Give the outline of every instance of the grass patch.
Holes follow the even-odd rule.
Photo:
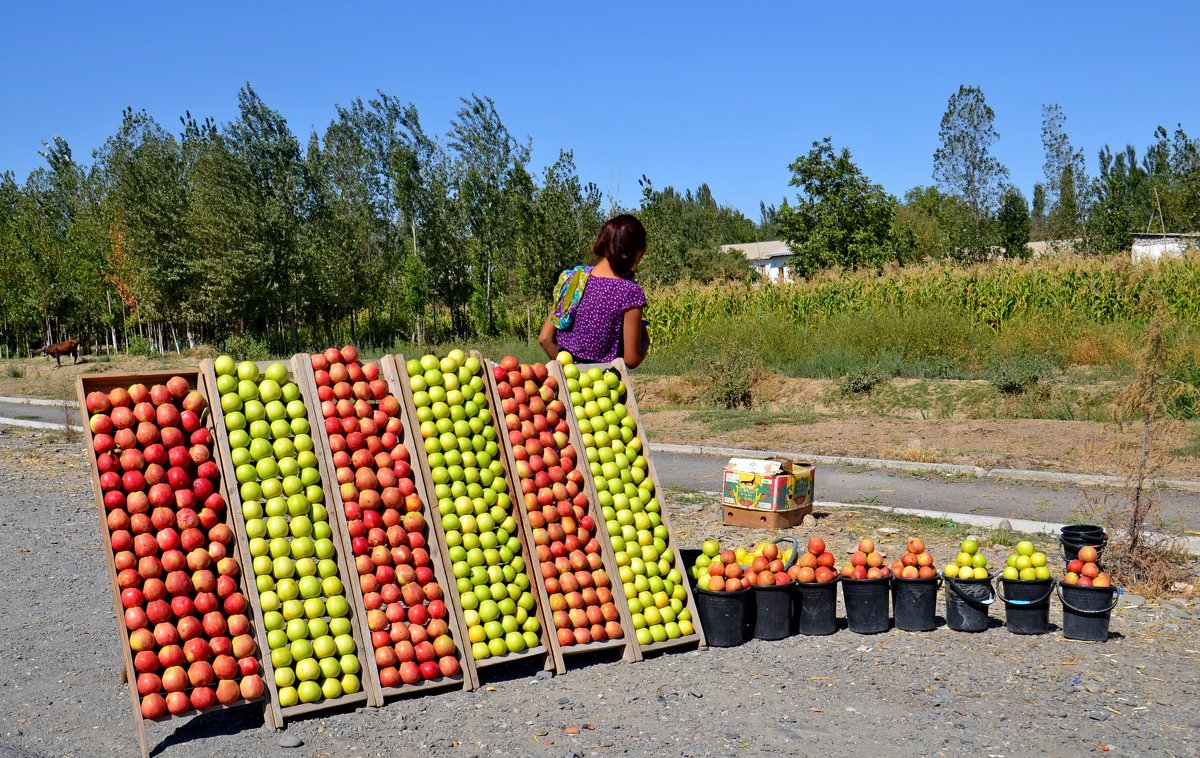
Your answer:
[[[6,367],[6,375],[12,379],[20,379],[25,377],[25,371],[20,365],[11,364]]]
[[[33,421],[40,420],[39,416],[31,414],[15,414],[14,419],[18,420],[22,420]]]
[[[939,538],[944,539],[961,540],[974,533],[973,528],[947,518],[939,518],[916,516],[886,511],[861,510],[855,512],[852,529],[859,532],[864,536],[886,527],[899,529],[899,533],[891,537],[894,541],[904,543],[911,536],[919,536],[924,540],[929,542]]]
[[[1197,435],[1183,445],[1172,450],[1170,455],[1178,457],[1200,458],[1200,435]]]
[[[773,410],[761,409],[708,409],[692,411],[684,420],[691,422],[702,423],[711,433],[721,433],[768,427],[774,425],[797,424],[808,424],[815,423],[819,417],[809,409],[782,408]]]

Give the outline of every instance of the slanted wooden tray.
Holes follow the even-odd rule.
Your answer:
[[[463,649],[466,635],[457,606],[449,596],[455,585],[447,582],[450,572],[443,559],[444,553],[438,541],[440,535],[430,522],[431,510],[424,494],[426,490],[423,472],[416,464],[408,416],[402,405],[401,410],[405,429],[400,442],[407,450],[417,493],[421,494],[424,507],[422,514],[426,518],[427,546],[435,579],[442,588],[448,615],[447,622],[454,638],[461,671],[455,676],[386,688],[381,684],[373,649],[368,651],[364,668],[375,683],[382,698],[411,695],[448,688],[475,689],[476,683],[469,653]],[[339,549],[349,564],[353,559],[348,523],[340,490],[331,484],[336,481],[335,469],[314,376],[310,354],[298,354],[293,357],[293,374],[301,384],[314,431],[313,435],[323,482],[329,482],[332,495],[330,515],[338,521]],[[368,629],[365,607],[356,569],[351,563],[352,575],[345,583],[348,588],[352,578],[355,588],[346,590],[362,629]],[[390,392],[403,404],[403,397],[393,361],[385,357],[379,360],[380,377],[386,381]]]
[[[276,728],[276,712],[266,696],[270,689],[264,689],[264,697],[254,700],[240,700],[228,705],[218,704],[203,711],[192,709],[178,715],[170,714],[153,721],[142,716],[140,700],[136,686],[137,676],[130,647],[129,633],[124,624],[124,614],[111,539],[96,462],[96,455],[86,402],[87,395],[94,391],[107,392],[118,387],[126,388],[138,383],[147,385],[162,384],[176,375],[187,380],[192,388],[201,392],[211,408],[216,389],[206,383],[204,376],[197,370],[174,371],[116,375],[82,376],[76,382],[77,395],[82,421],[83,434],[89,461],[89,470],[100,521],[100,530],[113,598],[119,642],[122,658],[122,678],[128,685],[141,755],[148,758],[149,748],[146,724],[188,719],[194,715],[256,703],[264,708],[264,721],[270,728]],[[227,506],[222,523],[232,527],[229,511],[230,501],[225,471],[220,460],[219,446],[214,445],[212,452],[221,474],[216,490],[224,499]],[[246,584],[247,555],[235,538],[230,554],[237,559],[242,570],[237,578],[239,589],[248,599],[254,594]],[[257,655],[261,666],[270,662],[263,660],[266,647],[265,632],[260,619],[252,619],[255,638],[259,647]],[[210,413],[205,413],[203,422],[214,438],[218,436]],[[260,675],[268,685],[266,671]]]

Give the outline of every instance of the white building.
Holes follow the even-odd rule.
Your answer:
[[[719,246],[720,251],[725,252],[736,250],[743,252],[750,265],[760,276],[763,281],[778,282],[792,282],[792,273],[789,261],[793,253],[785,241],[766,241],[751,243],[740,243]]]
[[[1188,250],[1200,250],[1200,233],[1182,233],[1178,234],[1162,233],[1134,233],[1131,248],[1131,255],[1133,263],[1148,262],[1156,262],[1163,258],[1178,257],[1184,254]]]

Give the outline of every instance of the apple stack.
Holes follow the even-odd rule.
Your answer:
[[[422,448],[439,514],[447,554],[456,583],[472,657],[477,663],[523,652],[541,646],[541,625],[511,502],[480,360],[455,349],[442,358],[431,354],[404,362],[414,411],[422,439]]]
[[[220,472],[213,458],[213,435],[205,422],[206,398],[183,377],[174,376],[148,389],[141,383],[88,393],[84,401],[105,515],[105,525],[136,678],[142,716],[151,720],[262,697],[264,686],[246,598],[242,591],[233,531],[227,523],[226,502],[218,490]]]
[[[642,447],[636,420],[625,404],[627,389],[618,372],[594,367],[581,371],[566,352],[558,355],[606,527],[610,538],[639,646],[644,646],[691,637],[695,632],[688,588],[680,567],[675,565],[676,554],[670,543],[671,538]]]
[[[565,405],[559,397],[559,386],[545,364],[521,364],[514,356],[507,356],[492,368],[520,486],[559,647],[563,648],[624,638],[624,634],[603,556],[581,469],[577,468],[578,453],[570,442]]]
[[[305,404],[284,363],[271,363],[263,373],[253,361],[234,362],[229,356],[220,356],[213,363],[234,474],[238,482],[242,516],[278,694],[278,706],[285,708],[353,695],[363,689],[351,610],[339,572],[337,548],[329,519]]]
[[[424,505],[418,492],[405,438],[401,404],[380,374],[379,363],[360,363],[357,348],[351,345],[311,355],[310,361],[326,439],[339,487],[338,497],[344,516],[380,682],[388,689],[457,677],[462,669],[451,632],[450,617],[429,550]]]

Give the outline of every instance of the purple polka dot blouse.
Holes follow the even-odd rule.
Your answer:
[[[606,362],[614,360],[621,352],[620,339],[624,315],[627,310],[646,306],[645,293],[637,283],[627,279],[590,276],[578,305],[571,330],[559,330],[557,338],[560,349],[568,351],[577,362]]]

